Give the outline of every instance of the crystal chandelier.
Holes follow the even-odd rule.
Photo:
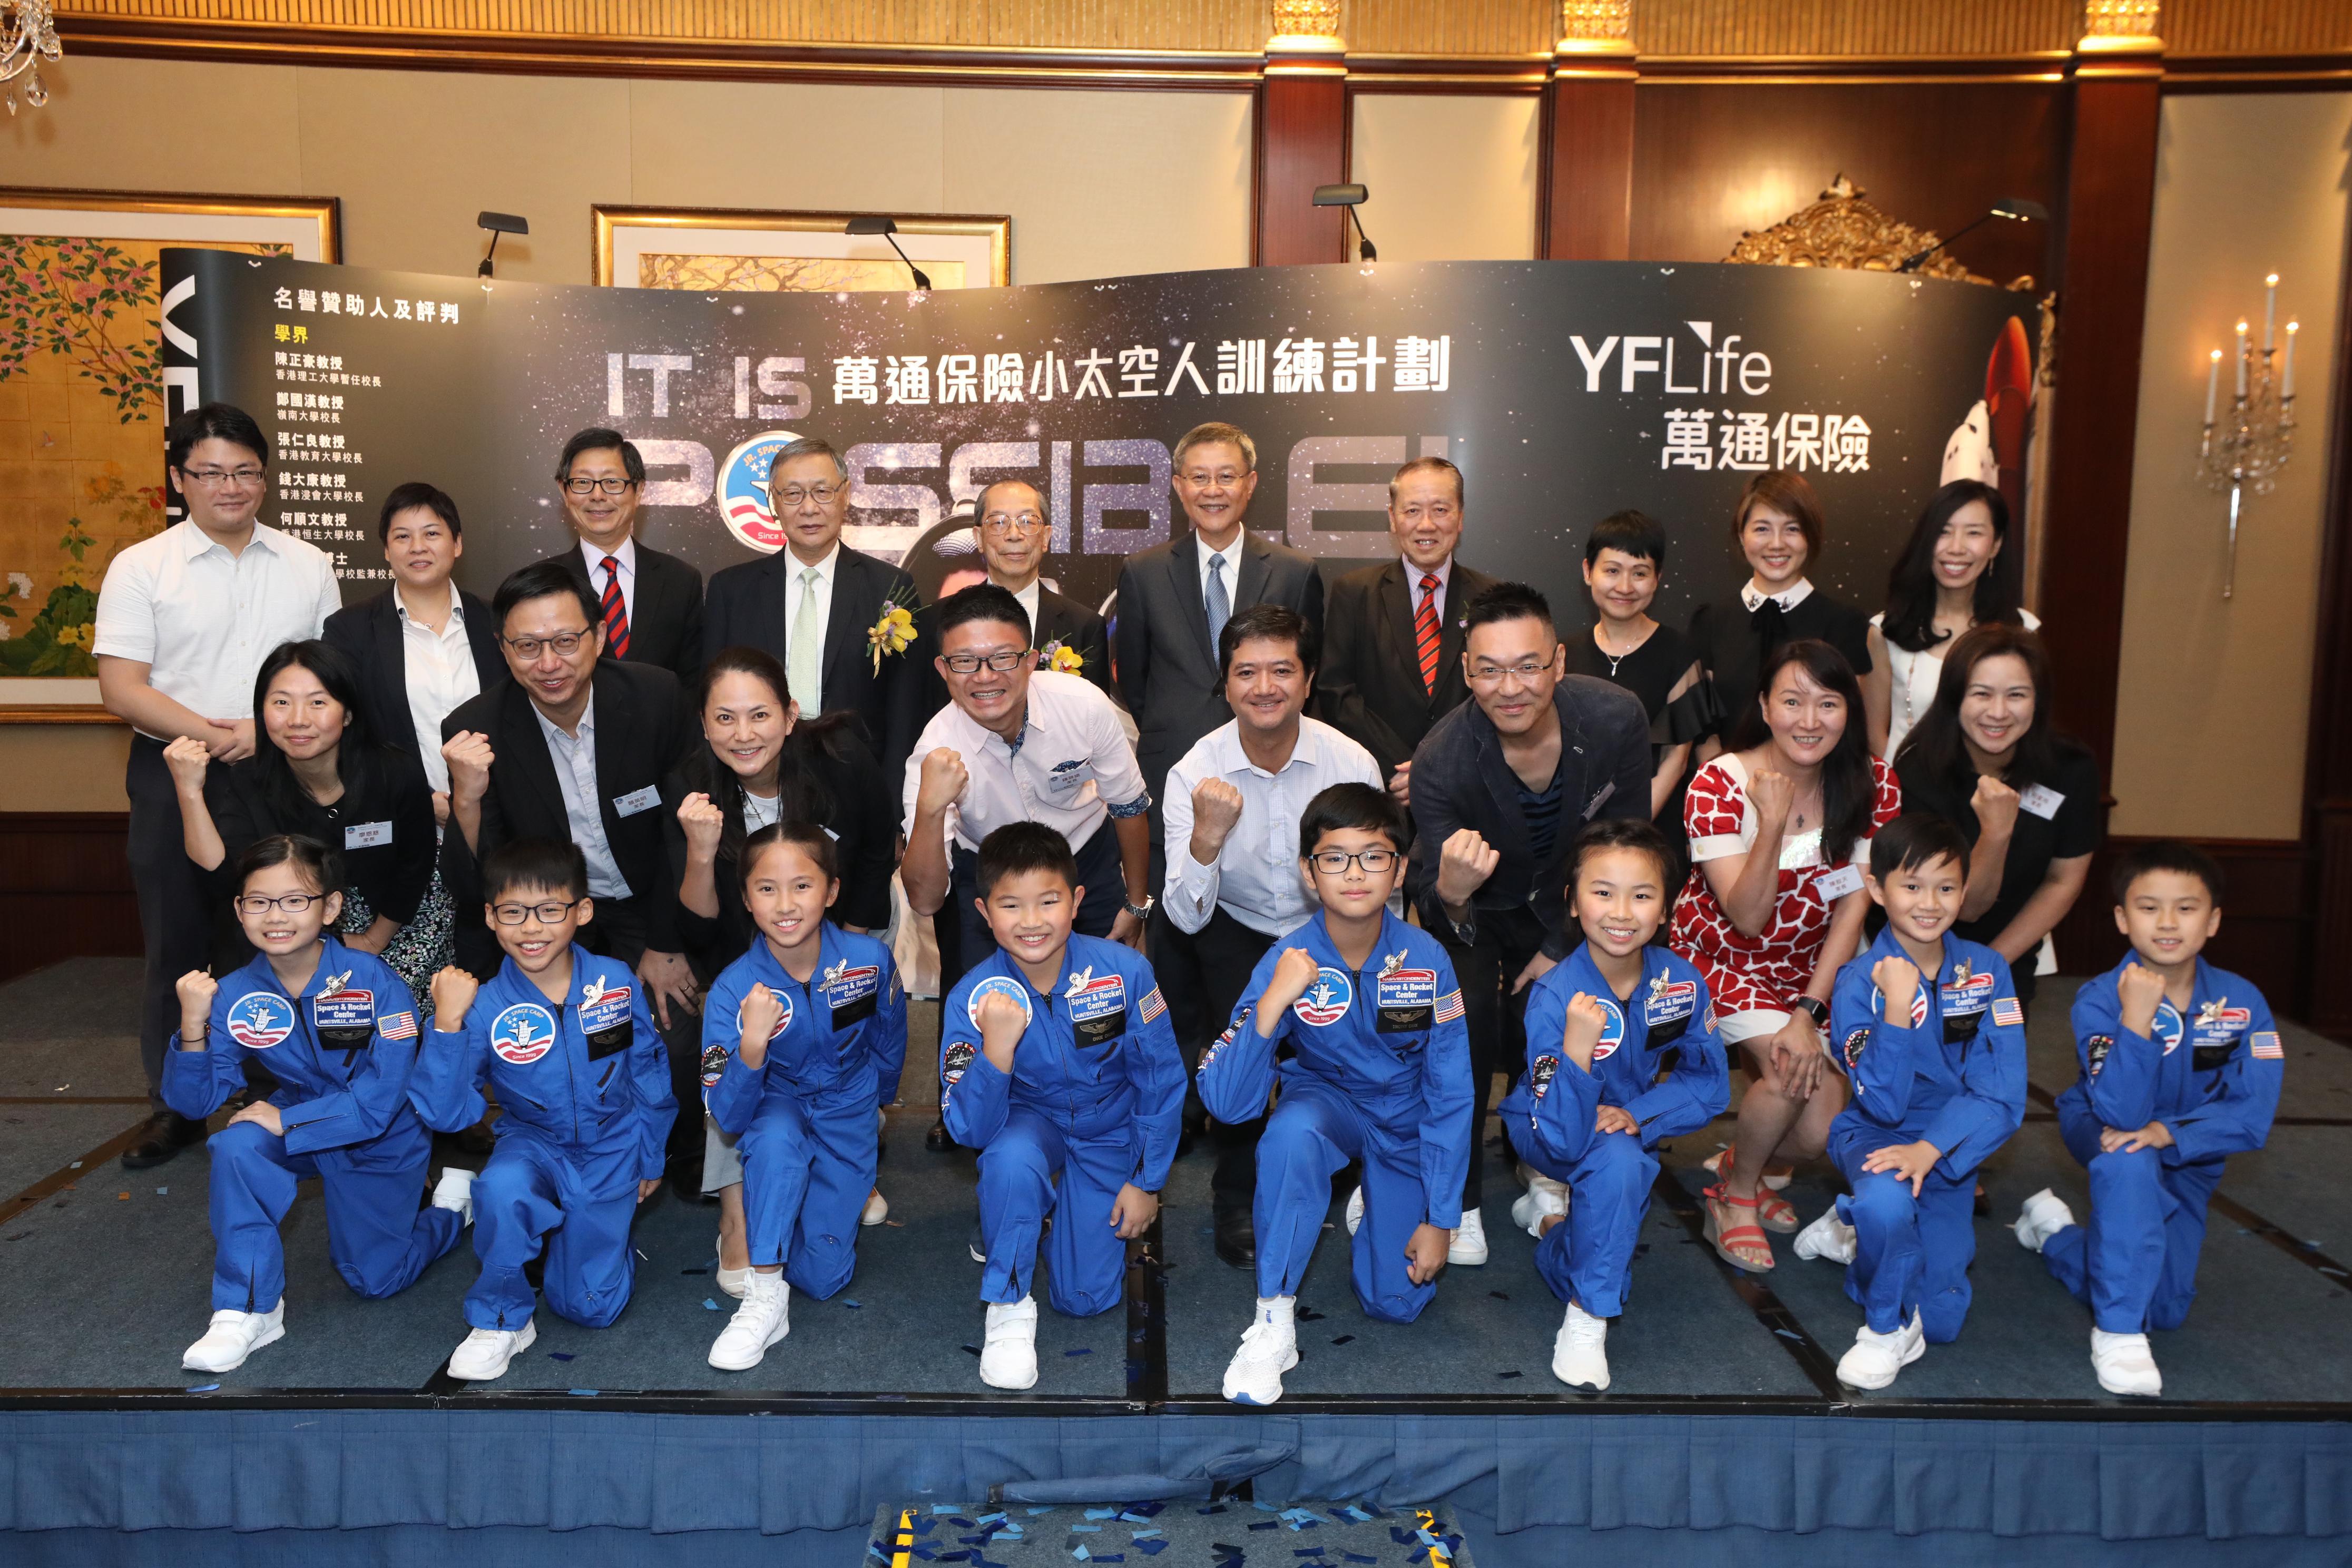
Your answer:
[[[2295,428],[2294,351],[2300,322],[2288,321],[2283,367],[2277,345],[2277,273],[2267,276],[2264,317],[2260,349],[2254,348],[2246,319],[2235,323],[2234,397],[2226,412],[2218,407],[2224,351],[2212,349],[2199,457],[2200,469],[2209,487],[2229,495],[2226,565],[2222,598],[2232,599],[2238,541],[2247,490],[2266,495],[2273,489],[2278,471],[2291,460]]]
[[[0,99],[12,117],[17,110],[16,77],[29,74],[24,90],[25,102],[37,109],[47,102],[49,94],[38,73],[41,61],[57,62],[62,58],[61,45],[55,29],[52,0],[0,0]]]

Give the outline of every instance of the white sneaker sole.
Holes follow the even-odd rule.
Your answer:
[[[283,1321],[269,1328],[233,1360],[211,1364],[194,1360],[194,1346],[182,1361],[184,1370],[220,1373],[238,1369],[254,1352],[276,1342],[284,1338]]]
[[[748,1371],[761,1364],[766,1351],[783,1341],[789,1334],[789,1318],[781,1319],[763,1343],[746,1359],[739,1361],[721,1361],[716,1342],[707,1360],[709,1364],[716,1370],[734,1372]]]
[[[462,1372],[457,1369],[454,1354],[447,1368],[450,1376],[462,1381],[493,1381],[504,1375],[510,1366],[512,1360],[532,1346],[537,1339],[534,1321],[526,1323],[505,1359],[499,1363],[495,1371]]]
[[[1255,1390],[1238,1384],[1230,1368],[1221,1386],[1223,1396],[1230,1402],[1262,1407],[1278,1402],[1284,1393],[1280,1382],[1281,1375],[1297,1367],[1299,1359],[1295,1346],[1286,1354],[1282,1365],[1276,1372],[1271,1393],[1261,1398]]]
[[[1028,1368],[1025,1378],[1016,1381],[1001,1374],[993,1375],[984,1358],[980,1372],[981,1381],[989,1387],[1010,1392],[1023,1392],[1034,1387],[1038,1380],[1038,1369],[1034,1360]]]
[[[1865,1391],[1875,1391],[1890,1386],[1895,1381],[1901,1368],[1911,1364],[1921,1359],[1924,1353],[1925,1343],[1924,1339],[1912,1346],[1901,1358],[1895,1370],[1872,1382],[1848,1373],[1844,1358],[1840,1361],[1837,1375],[1841,1384]]]
[[[1575,1373],[1572,1369],[1564,1366],[1562,1361],[1556,1356],[1550,1368],[1557,1381],[1569,1387],[1590,1387],[1595,1392],[1605,1392],[1610,1385],[1610,1377],[1605,1365],[1594,1375],[1590,1374],[1580,1375]]]

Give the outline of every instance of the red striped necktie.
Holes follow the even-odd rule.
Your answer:
[[[626,604],[618,578],[618,563],[615,558],[607,555],[603,563],[606,577],[601,602],[603,618],[606,632],[606,649],[615,658],[625,658],[629,653],[630,629]]]
[[[1414,626],[1420,669],[1425,693],[1433,693],[1439,666],[1440,649],[1440,630],[1436,600],[1441,585],[1434,574],[1423,574],[1420,584],[1422,595],[1414,620]]]

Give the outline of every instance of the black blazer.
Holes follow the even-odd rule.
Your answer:
[[[1152,821],[1158,835],[1159,803],[1168,770],[1202,738],[1234,717],[1224,697],[1216,650],[1210,642],[1197,537],[1189,531],[1168,543],[1129,557],[1119,574],[1114,636],[1118,689],[1139,727],[1138,761],[1154,800]],[[1314,624],[1323,620],[1323,586],[1313,560],[1298,552],[1253,534],[1247,536],[1231,605],[1234,613],[1262,603],[1284,604]]]
[[[1396,559],[1348,573],[1331,584],[1324,618],[1325,640],[1315,683],[1318,713],[1326,721],[1371,751],[1385,778],[1412,755],[1435,721],[1469,699],[1462,668],[1466,608],[1473,596],[1497,581],[1455,559],[1447,575],[1439,612],[1440,650],[1434,690],[1425,690],[1422,681],[1412,595],[1402,563]]]
[[[843,545],[838,556],[823,659],[824,710],[848,710],[856,716],[887,777],[898,778],[926,715],[920,711],[926,673],[935,650],[919,616],[917,640],[899,654],[883,657],[877,673],[866,637],[887,601],[912,606],[919,599],[911,577],[892,565]],[[784,607],[797,563],[788,550],[721,570],[711,577],[703,626],[703,656],[706,659],[725,647],[751,645],[787,663]],[[804,694],[793,693],[810,718],[815,716]]]
[[[1118,699],[1111,678],[1107,624],[1103,617],[1081,603],[1040,584],[1036,625],[1033,629],[1033,645],[1041,651],[1056,645],[1075,650],[1082,659],[1080,673],[1106,694]]]
[[[625,662],[656,665],[674,673],[683,688],[691,688],[698,678],[704,659],[704,587],[700,574],[686,561],[650,548],[640,539],[635,543],[635,586],[630,621],[630,649]],[[588,586],[593,598],[602,599],[603,584],[593,581],[577,540],[551,560],[564,566],[576,580]]]
[[[350,772],[344,794],[331,805],[322,805],[298,791],[290,810],[281,811],[266,790],[257,757],[206,772],[205,796],[226,855],[213,877],[224,900],[235,891],[229,885],[237,858],[259,838],[276,833],[305,834],[341,852],[350,891],[363,900],[371,912],[404,926],[413,921],[429,888],[437,851],[433,795],[412,741],[406,752],[384,750]],[[383,824],[382,843],[361,847],[349,845],[348,829]]]
[[[648,949],[680,952],[677,879],[669,874],[658,789],[673,763],[701,736],[690,722],[676,676],[657,666],[601,659],[593,672],[598,791],[605,836],[635,903],[645,910]],[[555,764],[530,698],[522,688],[509,681],[488,690],[457,709],[443,724],[444,739],[469,730],[488,736],[495,757],[481,813],[479,854],[486,855],[504,842],[529,837],[570,840],[572,834]],[[478,860],[454,826],[444,840],[443,877],[459,910],[460,942],[487,934],[478,924],[483,897]],[[622,816],[614,802],[643,791],[651,791],[649,805]],[[476,947],[463,956],[470,969],[478,956],[495,964],[496,955]]]
[[[415,758],[420,753],[405,679],[404,642],[394,588],[389,590],[333,613],[325,623],[322,638],[351,658],[362,679],[361,696],[368,719],[379,739]],[[489,608],[482,600],[460,590],[463,622],[481,689],[487,691],[509,679]]]

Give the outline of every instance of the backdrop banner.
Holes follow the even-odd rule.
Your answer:
[[[687,293],[483,281],[170,248],[163,253],[164,361],[171,408],[219,399],[252,411],[277,445],[265,520],[331,550],[358,597],[389,580],[374,537],[380,500],[401,481],[427,479],[453,494],[467,525],[460,580],[486,596],[506,573],[571,543],[551,470],[564,440],[579,428],[609,425],[640,446],[648,466],[640,537],[709,573],[780,547],[763,487],[772,452],[798,436],[822,437],[845,454],[853,485],[848,543],[907,565],[928,594],[977,563],[968,521],[981,485],[1011,475],[1038,483],[1054,521],[1049,577],[1089,603],[1110,595],[1123,558],[1184,529],[1170,487],[1171,445],[1195,423],[1229,420],[1255,437],[1260,475],[1249,522],[1338,570],[1387,555],[1384,480],[1407,458],[1442,454],[1466,474],[1466,560],[1546,590],[1571,626],[1583,616],[1580,542],[1601,516],[1635,507],[1663,521],[1672,543],[1657,614],[1673,624],[1745,578],[1729,541],[1730,510],[1747,475],[1772,467],[1802,471],[1823,497],[1830,539],[1814,582],[1868,607],[1880,604],[1890,559],[1921,505],[1946,477],[1990,479],[2020,503],[2038,313],[2030,297],[1976,285],[1875,273],[1722,265],[1487,262],[1263,268],[942,293]]]

